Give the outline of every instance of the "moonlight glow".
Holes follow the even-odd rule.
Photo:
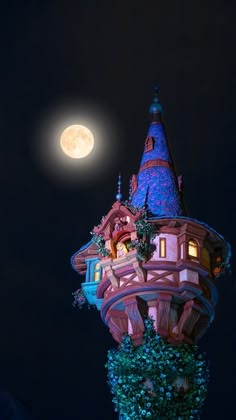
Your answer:
[[[81,188],[86,188],[90,185],[97,183],[98,179],[107,176],[109,169],[114,170],[117,161],[122,154],[122,145],[123,131],[121,122],[112,114],[110,109],[106,108],[100,103],[95,103],[94,99],[90,102],[86,97],[77,102],[65,103],[55,103],[51,108],[45,109],[43,114],[37,125],[35,133],[35,141],[30,144],[32,148],[32,154],[40,170],[50,177],[52,181],[60,185],[71,187],[78,186]],[[76,146],[72,140],[73,150],[71,153],[71,139],[73,139],[71,128],[74,126],[83,128],[82,137],[84,140],[84,134],[89,133],[89,146],[82,147],[78,155]],[[115,172],[115,179],[117,176],[117,172]],[[78,131],[75,137],[78,137]]]
[[[64,130],[61,136],[60,140],[60,144],[62,149],[65,154],[71,158],[77,159],[79,158],[83,158],[89,154],[92,150],[94,146],[94,137],[89,129],[81,125],[71,125]]]

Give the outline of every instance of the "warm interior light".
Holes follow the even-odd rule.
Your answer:
[[[165,258],[166,256],[166,238],[160,238],[160,256],[161,258]]]
[[[194,257],[198,257],[198,249],[196,241],[192,240],[189,240],[188,245],[188,255]]]

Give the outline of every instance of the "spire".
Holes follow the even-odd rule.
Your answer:
[[[118,179],[118,191],[116,195],[116,197],[117,201],[121,201],[122,200],[121,187],[122,184],[121,179],[121,174],[120,172]]]
[[[148,210],[153,216],[176,216],[182,214],[182,207],[180,195],[178,188],[177,181],[167,141],[163,124],[161,122],[161,117],[162,107],[159,101],[158,88],[157,85],[154,90],[154,99],[149,110],[151,118],[151,122],[148,131],[143,154],[139,171],[137,175],[133,175],[132,182],[132,197],[131,204],[140,208],[147,204]]]
[[[155,85],[154,90],[154,97],[153,102],[150,107],[149,110],[150,115],[151,117],[151,121],[154,122],[159,122],[161,117],[162,107],[159,101],[159,89],[158,85]]]

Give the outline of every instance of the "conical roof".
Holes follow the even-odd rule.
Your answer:
[[[136,207],[140,208],[146,205],[148,210],[152,216],[177,216],[182,215],[183,211],[178,183],[175,173],[172,160],[165,133],[164,127],[161,121],[161,114],[162,108],[159,102],[158,93],[158,88],[155,88],[155,92],[154,101],[150,108],[151,121],[145,142],[145,146],[138,175],[133,175],[132,182],[132,191],[131,204]]]

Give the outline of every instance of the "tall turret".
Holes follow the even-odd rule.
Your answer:
[[[132,176],[132,205],[136,206],[140,208],[146,204],[150,214],[154,216],[180,216],[183,212],[181,200],[179,186],[177,182],[175,171],[166,136],[164,127],[161,120],[161,116],[162,108],[159,102],[158,89],[156,86],[153,104],[150,107],[149,111],[151,120],[144,146],[144,150],[138,174]]]
[[[120,346],[116,353],[110,354],[108,363],[109,379],[117,408],[125,418],[178,419],[198,418],[200,408],[205,398],[207,378],[207,367],[194,346],[213,321],[217,295],[215,280],[222,275],[229,264],[230,249],[223,237],[207,224],[183,215],[181,183],[177,180],[164,129],[161,119],[162,108],[159,102],[158,91],[156,87],[153,103],[150,108],[151,120],[144,146],[144,151],[138,174],[133,176],[131,196],[129,202],[121,202],[120,179],[117,200],[98,226],[93,229],[91,241],[80,249],[72,258],[72,264],[77,273],[86,274],[86,280],[75,296],[78,302],[83,303],[83,299],[96,306],[113,337]],[[161,364],[161,358],[165,359],[164,365]],[[127,395],[129,389],[130,401]]]

